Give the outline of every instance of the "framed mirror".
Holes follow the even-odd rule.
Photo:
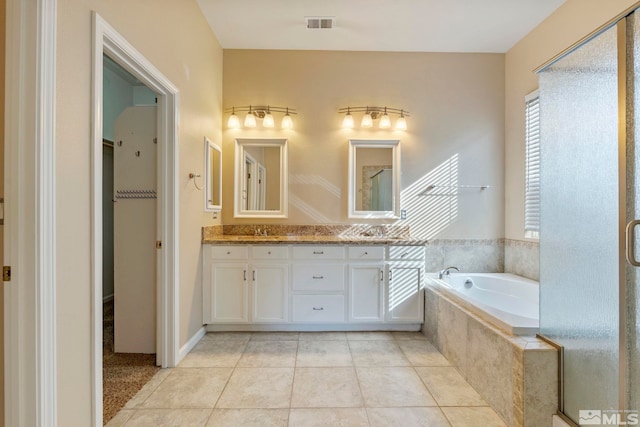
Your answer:
[[[398,218],[400,213],[400,140],[349,140],[349,189],[348,212],[349,218]]]
[[[235,142],[235,177],[234,200],[234,217],[243,218],[286,218],[288,202],[287,139],[256,139],[238,138]]]
[[[221,210],[222,198],[222,152],[221,148],[206,137],[205,138],[205,177],[204,181],[205,185],[204,191],[205,201],[205,211],[211,211],[216,212]]]

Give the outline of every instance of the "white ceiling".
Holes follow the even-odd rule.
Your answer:
[[[318,50],[452,52],[505,52],[561,5],[566,0],[324,0],[197,0],[223,49],[285,49]],[[335,28],[330,30],[306,30],[305,16],[334,16],[336,21]]]

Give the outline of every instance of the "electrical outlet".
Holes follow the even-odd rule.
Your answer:
[[[407,219],[407,211],[404,209],[403,208],[400,212],[400,216],[401,220],[403,220]]]

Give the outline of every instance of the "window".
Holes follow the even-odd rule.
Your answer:
[[[526,120],[525,129],[525,237],[537,239],[539,236],[540,220],[540,112],[538,91],[536,90],[525,97],[525,116]]]

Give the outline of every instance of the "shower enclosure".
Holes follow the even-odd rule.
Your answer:
[[[381,170],[371,177],[371,205],[370,210],[375,211],[390,211],[393,209],[392,204],[392,169],[386,168]]]
[[[635,125],[640,122],[640,14],[631,12],[613,22],[564,54],[539,69],[541,145],[540,320],[540,333],[563,347],[560,409],[566,421],[596,425],[635,419],[631,412],[640,410],[639,300],[640,266],[640,230],[633,221],[640,218],[640,148],[640,132]]]

